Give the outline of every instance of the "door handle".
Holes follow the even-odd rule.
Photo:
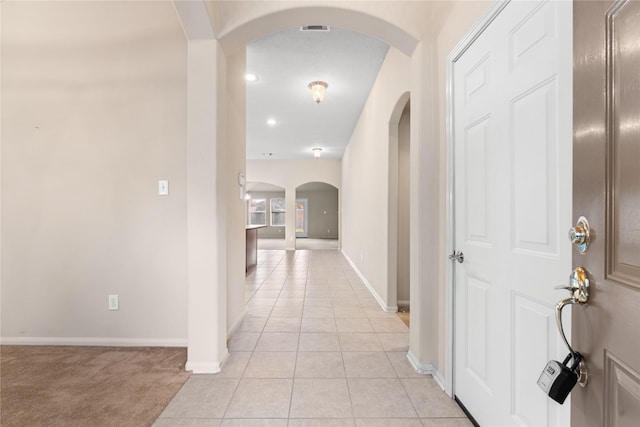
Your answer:
[[[588,302],[590,293],[589,291],[590,283],[586,270],[582,267],[578,267],[571,273],[569,286],[560,286],[555,289],[565,289],[572,293],[572,296],[559,301],[556,306],[556,323],[561,337],[569,350],[571,354],[578,354],[570,344],[564,331],[562,320],[562,312],[563,308],[569,305],[578,304],[583,305]],[[587,382],[587,374],[586,365],[583,358],[581,357],[578,370],[579,374],[578,383],[584,387]]]
[[[458,251],[458,252],[453,251],[453,252],[450,256],[449,254],[449,259],[453,261],[458,261],[459,263],[463,263],[464,261],[464,255],[462,251]]]

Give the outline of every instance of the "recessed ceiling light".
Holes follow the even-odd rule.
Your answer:
[[[275,126],[276,124],[276,120],[272,118],[270,118],[267,120],[267,124],[270,126]]]
[[[245,80],[248,82],[255,82],[258,80],[258,76],[254,74],[250,73],[246,73],[245,76]]]

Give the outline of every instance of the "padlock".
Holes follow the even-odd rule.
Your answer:
[[[574,353],[569,353],[562,363],[554,360],[548,362],[540,376],[537,383],[542,390],[554,400],[562,405],[566,398],[578,381],[579,373],[579,365],[582,358],[580,353],[576,352]],[[571,360],[571,366],[567,365]]]

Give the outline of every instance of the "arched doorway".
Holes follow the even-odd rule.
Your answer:
[[[412,151],[412,171],[418,167],[425,172],[412,174],[412,200],[419,200],[412,208],[412,217],[438,217],[439,189],[437,185],[420,185],[420,181],[437,184],[440,171],[432,112],[433,88],[428,84],[434,72],[431,61],[434,54],[434,47],[429,34],[425,35],[422,22],[406,20],[407,11],[381,7],[375,2],[362,2],[352,9],[329,6],[289,7],[278,2],[248,9],[231,2],[219,2],[204,4],[197,2],[175,2],[189,40],[189,159],[187,192],[189,263],[189,337],[188,368],[198,372],[216,372],[226,356],[225,338],[236,323],[226,315],[239,309],[223,303],[230,300],[228,293],[235,292],[228,277],[238,268],[233,261],[235,257],[224,250],[224,242],[243,230],[225,230],[226,218],[234,215],[237,204],[216,200],[202,200],[216,193],[220,181],[233,182],[238,171],[227,165],[220,165],[216,155],[227,150],[224,144],[245,132],[240,112],[244,96],[242,86],[237,80],[243,67],[243,48],[253,39],[279,30],[298,26],[302,22],[324,23],[365,33],[383,40],[409,57],[411,62],[412,112],[423,119],[419,127],[412,125],[412,145],[421,149]],[[412,289],[412,297],[421,303],[412,307],[419,324],[431,325],[431,329],[423,332],[411,330],[411,361],[423,372],[434,372],[430,362],[439,358],[438,334],[434,332],[439,323],[439,310],[431,302],[438,301],[440,265],[437,255],[440,241],[426,238],[439,235],[439,221],[423,222],[412,234],[412,258],[422,260],[415,272],[415,283],[429,283]],[[189,27],[187,20],[201,23],[208,16],[218,16],[216,34],[197,25]],[[408,2],[408,8],[416,8],[419,15],[429,16],[427,2]],[[227,284],[226,289],[211,287],[211,283]],[[226,10],[212,12],[206,8],[222,8]],[[197,8],[196,13],[188,13],[191,7]]]
[[[296,187],[296,219],[295,223],[296,229],[296,249],[339,249],[339,204],[338,187],[322,182],[309,182]]]
[[[399,315],[409,325],[408,315],[410,306],[410,262],[411,258],[410,245],[410,112],[409,93],[405,93],[397,102],[389,122],[389,212],[388,234],[389,242],[388,294],[391,300],[395,297]]]

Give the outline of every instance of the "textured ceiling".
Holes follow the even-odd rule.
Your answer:
[[[258,76],[258,82],[247,82],[247,159],[313,159],[312,147],[323,148],[321,158],[341,159],[388,49],[388,45],[378,40],[362,34],[335,28],[327,32],[305,32],[295,29],[279,32],[257,40],[247,46],[247,72]],[[314,103],[307,85],[314,80],[323,80],[329,84],[323,103]],[[267,119],[274,119],[277,123],[272,126],[267,124]]]

